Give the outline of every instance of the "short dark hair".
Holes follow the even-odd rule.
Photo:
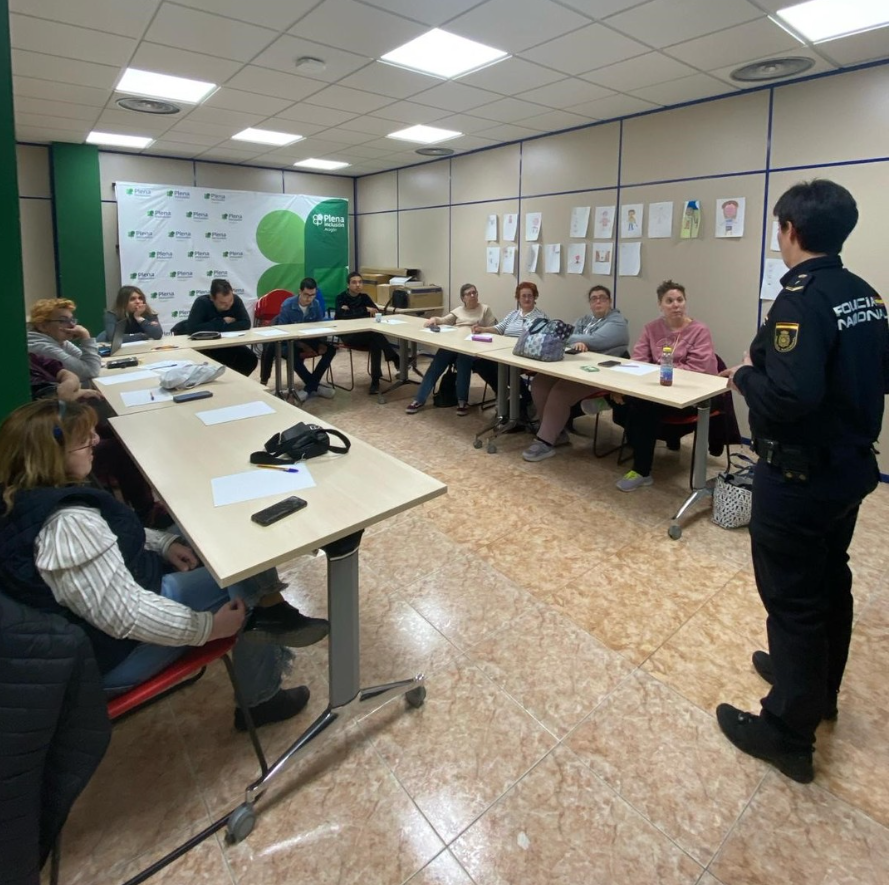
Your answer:
[[[600,291],[604,292],[607,296],[610,301],[612,297],[611,290],[607,287],[600,284],[596,284],[589,289],[588,294],[588,300],[594,291]]]
[[[210,297],[213,298],[220,294],[227,295],[233,292],[232,287],[228,280],[220,278],[216,278],[211,281],[210,290]]]
[[[658,303],[660,303],[668,291],[679,290],[686,297],[686,290],[684,286],[671,280],[665,280],[656,289]]]
[[[302,280],[299,285],[299,290],[308,289],[318,289],[318,284],[314,278],[307,277]]]
[[[785,192],[776,202],[773,213],[784,231],[788,223],[793,225],[801,248],[806,252],[828,254],[838,254],[857,223],[859,215],[856,202],[848,190],[832,181],[823,179],[815,179],[808,182],[798,183]]]
[[[349,274],[347,279],[347,283],[352,281],[351,280],[356,277],[361,278],[363,282],[363,277],[361,273],[356,271],[354,271]]]
[[[478,294],[478,287],[474,284],[466,283],[461,286],[459,293],[460,297],[463,301],[466,292],[471,289],[475,289]]]

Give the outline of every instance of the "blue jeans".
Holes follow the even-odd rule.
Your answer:
[[[181,603],[196,611],[215,611],[234,598],[243,598],[249,611],[260,598],[270,591],[266,572],[223,589],[219,587],[206,569],[202,567],[191,571],[166,574],[162,579],[161,596]],[[252,707],[272,697],[280,687],[282,675],[291,653],[281,646],[237,641],[233,653],[233,665],[247,704]],[[175,647],[140,643],[119,665],[104,675],[103,681],[107,694],[114,696],[148,680],[163,670],[188,651],[191,647]]]
[[[441,347],[433,357],[420,385],[415,400],[422,404],[427,400],[439,378],[451,364],[456,363],[457,376],[456,381],[456,391],[458,402],[468,402],[472,368],[474,357],[470,355],[458,354]]]

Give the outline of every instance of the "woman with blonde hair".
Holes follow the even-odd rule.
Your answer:
[[[126,320],[124,342],[142,341],[152,339],[156,340],[163,337],[163,329],[156,313],[148,304],[145,294],[139,287],[127,285],[120,288],[113,308],[105,311],[104,318],[104,328],[106,341],[111,341],[117,321]]]

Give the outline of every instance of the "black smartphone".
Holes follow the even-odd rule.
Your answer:
[[[252,515],[251,520],[262,526],[268,526],[291,514],[300,510],[307,506],[307,502],[303,499],[295,496],[291,496]]]
[[[598,363],[597,365],[601,367],[612,367],[621,365],[621,362],[618,360],[606,360]]]
[[[566,347],[564,351],[565,354],[573,355],[579,353],[580,353],[580,351],[573,347]]]
[[[187,402],[212,397],[213,395],[212,391],[203,390],[202,390],[178,394],[173,396],[173,401],[177,403]]]
[[[109,361],[105,367],[109,369],[125,368],[138,365],[138,359],[134,357],[128,357],[126,358],[122,358]]]

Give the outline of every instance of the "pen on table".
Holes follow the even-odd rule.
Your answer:
[[[290,473],[298,473],[299,469],[295,467],[290,467],[277,465],[257,464],[255,466],[260,468],[267,469],[274,469],[279,470]]]
[[[152,391],[150,391],[150,399],[152,402],[156,400]]]

